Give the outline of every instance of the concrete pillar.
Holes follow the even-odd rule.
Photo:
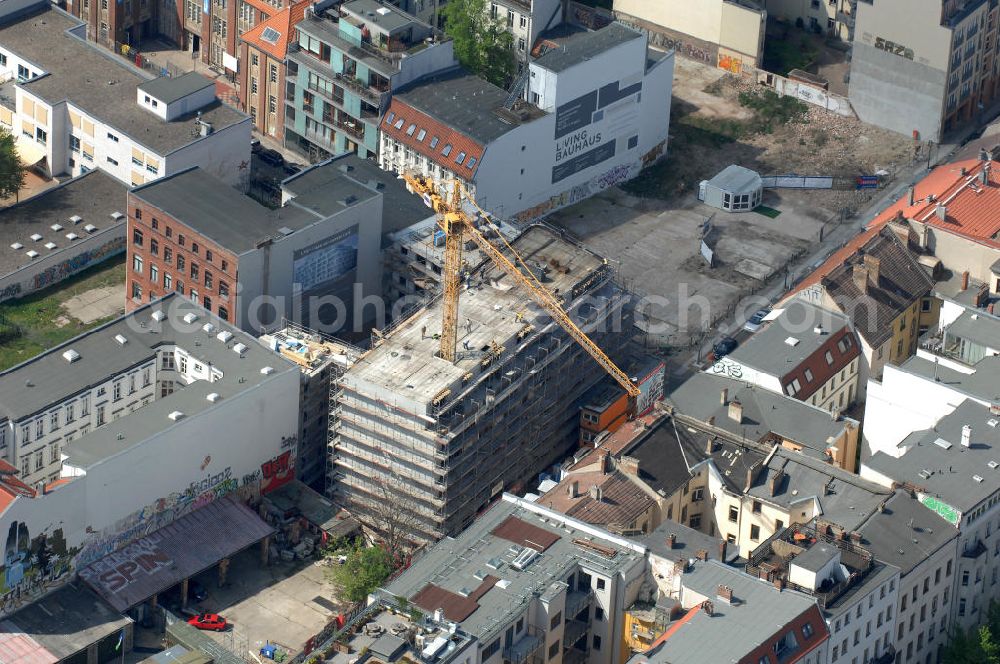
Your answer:
[[[158,595],[154,594],[150,600],[150,608],[155,611],[157,609],[158,605]]]
[[[122,647],[123,651],[127,653],[132,651],[134,646],[134,623],[131,623],[125,627],[125,637],[124,642]]]
[[[182,610],[187,608],[188,600],[189,582],[189,578],[185,578],[181,583],[181,608]]]
[[[87,651],[87,664],[98,664],[99,660],[98,643],[93,643],[88,646]]]
[[[260,543],[260,551],[261,559],[260,561],[262,565],[267,565],[268,561],[268,556],[270,540],[270,536],[266,536]]]
[[[230,558],[224,558],[219,562],[218,569],[218,585],[221,589],[225,584],[229,566],[230,564]]]

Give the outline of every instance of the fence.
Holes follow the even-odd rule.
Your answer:
[[[752,68],[756,75],[757,82],[771,88],[780,96],[792,96],[802,101],[846,117],[856,117],[848,99],[844,97],[803,82],[794,80],[769,72]],[[746,76],[748,67],[744,66],[742,73]]]
[[[786,188],[809,189],[829,189],[833,188],[834,177],[830,176],[801,176],[793,174],[786,175],[761,176],[763,188]]]

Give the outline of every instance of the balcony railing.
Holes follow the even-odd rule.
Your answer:
[[[346,121],[335,121],[334,123],[337,128],[354,137],[360,140],[363,140],[365,135],[363,124]]]
[[[379,91],[372,88],[355,78],[338,72],[334,77],[337,81],[369,102],[374,106],[381,108],[383,102],[388,96],[388,92]]]
[[[504,649],[503,658],[507,664],[521,664],[527,660],[539,650],[545,642],[538,634],[528,633],[510,647]]]
[[[592,591],[572,591],[567,593],[565,608],[565,615],[569,618],[575,617],[585,607],[589,608],[593,595]]]

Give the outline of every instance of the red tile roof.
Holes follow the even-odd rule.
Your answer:
[[[22,664],[53,664],[59,660],[38,642],[28,635],[23,633],[16,625],[8,621],[3,621],[0,625],[0,662],[8,662]]]
[[[414,108],[398,98],[394,96],[379,128],[392,138],[428,158],[459,177],[467,180],[472,178],[485,151],[485,147],[467,135]],[[461,166],[455,161],[463,151],[466,156]],[[446,157],[443,152],[449,144],[452,148]]]
[[[286,57],[291,34],[295,27],[304,17],[305,10],[310,3],[303,0],[287,7],[243,34],[240,39],[252,47],[264,52],[277,59],[282,59]],[[280,35],[274,44],[262,39],[263,32],[270,27]],[[262,10],[266,8],[275,9],[257,0]],[[254,0],[248,0],[252,4],[257,5]]]

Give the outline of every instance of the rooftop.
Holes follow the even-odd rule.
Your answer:
[[[710,185],[722,190],[736,193],[753,191],[762,188],[762,181],[760,175],[756,172],[750,169],[734,164],[728,166],[712,178],[709,182]]]
[[[887,502],[882,510],[876,511],[857,529],[862,535],[861,543],[880,560],[898,567],[904,576],[943,547],[954,541],[958,535],[958,530],[935,512],[922,505],[916,498],[900,488]]]
[[[148,95],[166,104],[170,104],[180,100],[194,93],[209,87],[214,87],[214,82],[201,74],[191,71],[175,77],[162,77],[147,81],[139,84],[138,89]]]
[[[864,464],[886,477],[918,487],[918,494],[931,497],[951,508],[950,514],[952,523],[1000,490],[1000,414],[992,414],[990,408],[967,398],[954,411],[940,419],[933,429],[915,432],[906,437],[899,445],[907,449],[900,458],[890,457],[882,452],[877,452]],[[969,426],[970,442],[968,446],[963,445],[963,429]]]
[[[120,431],[129,442],[140,429],[158,431],[170,425],[167,413],[179,409],[189,416],[213,405],[205,397],[212,391],[224,397],[255,387],[268,378],[260,370],[271,366],[275,371],[292,370],[292,365],[258,344],[248,335],[180,296],[170,295],[87,332],[18,365],[0,373],[0,414],[15,421],[45,410],[51,405],[104,382],[107,378],[156,359],[156,349],[164,345],[177,345],[222,374],[222,379],[212,382],[199,380],[89,433],[65,451],[75,460],[93,459],[98,450],[128,444],[115,439]],[[71,349],[80,357],[71,362],[63,356]],[[246,347],[241,354],[233,351],[238,341]],[[158,321],[151,315],[158,311],[167,314]],[[224,343],[217,337],[224,332],[230,336]],[[197,317],[189,324],[183,320],[190,315]]]
[[[672,431],[679,444],[676,455],[690,471],[700,464],[710,460],[718,471],[722,480],[731,491],[741,493],[747,491],[766,458],[766,452],[756,446],[745,445],[710,434],[698,428],[672,418],[668,425],[668,431]]]
[[[293,42],[295,26],[303,20],[306,10],[311,4],[304,0],[300,1],[290,5],[263,21],[258,23],[251,29],[239,36],[241,40],[277,59],[284,59],[288,53],[288,46]]]
[[[360,523],[324,496],[298,480],[293,480],[266,494],[263,498],[265,505],[269,505],[280,521],[303,518],[334,538],[346,537],[360,529]]]
[[[961,371],[952,368],[946,364],[935,361],[932,356],[919,349],[918,354],[905,361],[898,369],[907,373],[947,385],[948,389],[963,395],[989,402],[995,401],[1000,402],[1000,356],[987,356],[972,365],[971,370]]]
[[[619,45],[642,37],[640,33],[617,22],[614,22],[598,30],[592,31],[574,31],[567,34],[565,31],[543,33],[540,39],[547,48],[531,63],[554,72],[560,72],[585,62]]]
[[[602,470],[572,473],[536,502],[540,504],[587,523],[598,525],[614,532],[634,531],[642,524],[630,525],[636,521],[640,521],[649,509],[655,505],[654,499],[641,488],[636,477],[620,470]],[[599,489],[600,495],[594,493]]]
[[[32,639],[38,646],[53,657],[50,662],[62,661],[110,635],[115,634],[131,623],[131,619],[116,612],[84,585],[72,582],[32,602],[0,623],[0,634]],[[26,658],[23,651],[14,655],[8,649],[12,645],[9,638],[2,638],[0,642],[0,662],[19,662],[46,661],[41,659],[33,660]]]
[[[164,155],[201,139],[191,121],[195,116],[195,111],[168,123],[137,104],[137,87],[151,79],[113,54],[67,31],[84,24],[56,7],[48,7],[35,14],[0,27],[0,45],[39,67],[47,74],[17,85],[51,104],[67,101],[157,154]],[[238,123],[249,122],[249,117],[216,102],[200,109],[202,121],[211,123],[216,131]]]
[[[767,442],[772,433],[800,445],[804,454],[822,460],[827,459],[831,441],[838,437],[850,426],[858,427],[857,421],[843,417],[833,418],[830,413],[808,403],[796,400],[724,375],[698,372],[674,391],[667,399],[679,413],[706,423],[711,422],[713,426],[752,442]],[[738,421],[730,416],[735,401],[742,407],[742,418]],[[722,402],[722,390],[727,390],[727,402]]]
[[[457,538],[446,538],[436,543],[384,590],[390,597],[401,595],[427,612],[443,608],[447,617],[459,623],[462,630],[488,643],[509,620],[535,594],[545,593],[554,585],[562,585],[579,566],[608,575],[614,575],[640,562],[645,552],[641,546],[611,535],[601,535],[599,531],[558,513],[504,494],[503,499],[482,515]],[[538,553],[526,566],[512,565],[513,558],[528,547]]]
[[[126,188],[121,182],[99,170],[94,170],[11,206],[0,210],[0,274],[8,274],[35,261],[26,252],[33,251],[45,256],[73,248],[74,242],[80,242],[88,236],[114,228],[124,228],[125,217],[118,220],[111,217],[112,213],[126,211]],[[55,245],[52,249],[45,247],[49,242]],[[53,230],[53,226],[59,226],[59,230]],[[22,245],[15,249],[14,244]],[[41,239],[33,240],[36,235]]]
[[[355,185],[359,183],[381,194],[383,198],[382,213],[382,234],[386,235],[411,226],[433,215],[432,211],[425,206],[421,198],[408,192],[403,182],[390,173],[379,168],[374,162],[359,157],[353,153],[347,153],[311,166],[282,182],[282,189],[293,197],[296,204],[328,216],[335,214],[343,208],[341,201],[350,195],[359,196]]]
[[[650,554],[668,560],[675,560],[682,557],[686,559],[695,558],[698,551],[706,551],[709,559],[718,560],[723,538],[713,537],[677,522],[671,521],[664,521],[657,529],[636,540],[649,550]],[[729,562],[737,556],[737,548],[730,546],[727,550],[727,558],[724,562]],[[668,539],[671,535],[675,538],[672,547]]]
[[[300,370],[307,375],[313,375],[329,367],[332,362],[340,371],[351,366],[355,360],[363,354],[364,350],[346,343],[292,324],[271,333],[261,335],[257,341],[299,366]]]
[[[415,17],[391,5],[374,0],[352,0],[341,5],[341,11],[347,15],[356,17],[362,20],[367,24],[389,33],[396,31],[419,22]]]
[[[130,195],[161,210],[221,246],[237,254],[254,250],[262,240],[282,237],[284,230],[297,231],[326,218],[301,206],[286,206],[272,211],[196,166],[172,175],[161,178],[131,190]],[[343,190],[335,192],[342,194],[349,190],[348,196],[355,196],[355,202],[376,195],[372,191],[358,184],[346,182]],[[343,209],[348,206],[331,201],[331,206]]]

